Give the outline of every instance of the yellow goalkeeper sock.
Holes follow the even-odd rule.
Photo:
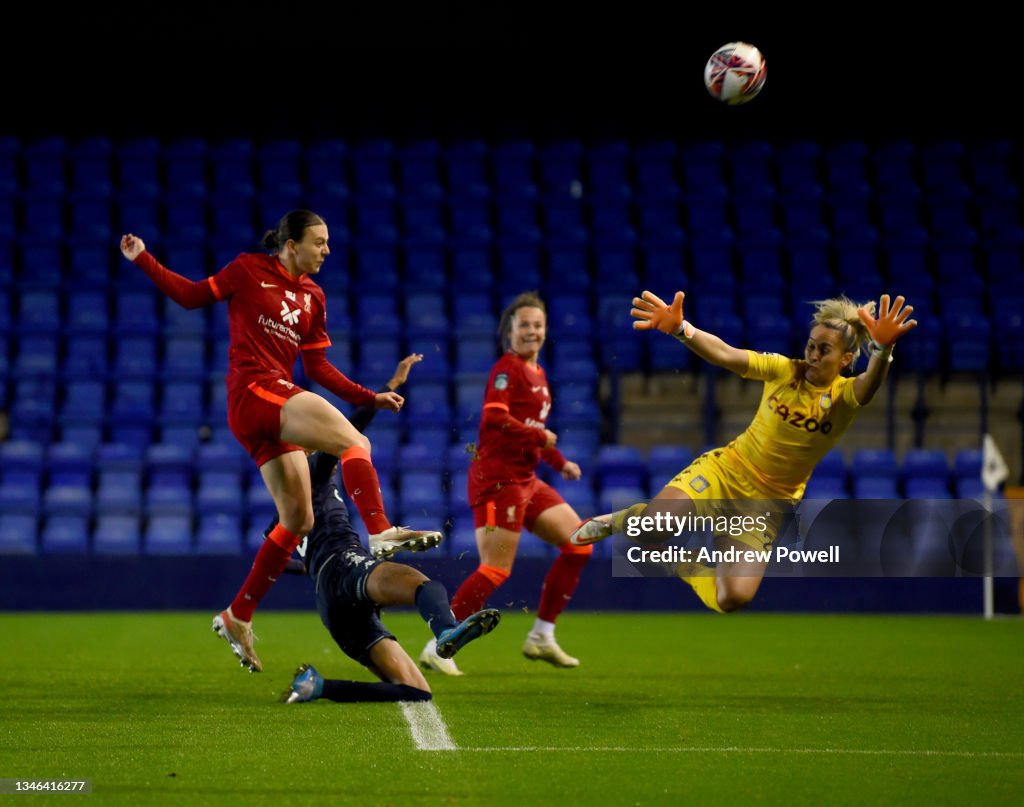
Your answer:
[[[630,518],[634,517],[639,518],[647,507],[646,503],[641,502],[631,505],[630,507],[617,511],[612,514],[611,522],[615,533],[620,534],[624,533],[626,521]]]

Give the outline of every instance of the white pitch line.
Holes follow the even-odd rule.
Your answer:
[[[404,717],[409,725],[413,740],[418,750],[426,751],[459,750],[448,733],[448,729],[442,716],[432,701],[424,702],[399,702]]]
[[[569,747],[547,746],[521,746],[519,747],[462,747],[454,750],[466,752],[579,752],[586,753],[603,752],[622,753],[653,752],[657,753],[748,754],[792,754],[896,756],[919,756],[985,758],[1024,758],[1024,752],[934,750],[894,749],[791,748],[719,747]]]

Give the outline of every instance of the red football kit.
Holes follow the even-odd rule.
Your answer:
[[[475,527],[494,526],[518,532],[525,526],[529,531],[541,512],[565,501],[557,491],[536,477],[535,469],[541,458],[559,472],[566,463],[565,457],[555,448],[545,449],[545,423],[551,407],[551,397],[545,373],[540,365],[531,365],[513,352],[506,352],[495,364],[490,373],[484,398],[476,457],[471,464],[468,476],[468,499],[473,510]],[[494,514],[488,521],[488,509]]]
[[[134,260],[167,296],[188,309],[227,300],[230,332],[229,367],[227,375],[228,421],[231,431],[259,465],[301,447],[280,441],[280,408],[292,397],[303,390],[292,382],[292,367],[300,352],[307,376],[341,398],[355,405],[372,404],[377,394],[347,378],[327,361],[325,350],[331,344],[326,329],[326,308],[323,290],[306,274],[293,279],[275,255],[241,254],[219,272],[201,281],[192,281],[165,268],[146,250]]]

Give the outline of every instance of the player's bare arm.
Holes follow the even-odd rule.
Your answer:
[[[633,297],[631,315],[636,320],[632,326],[638,330],[657,330],[680,339],[695,353],[708,362],[741,376],[745,374],[749,363],[747,351],[731,346],[715,335],[699,330],[684,320],[683,309],[685,292],[676,291],[672,304],[668,304],[654,293],[645,290],[640,297]]]
[[[887,374],[894,344],[898,339],[917,325],[917,321],[909,318],[914,309],[908,305],[904,305],[905,300],[904,296],[897,296],[890,306],[890,295],[882,295],[879,306],[879,314],[877,320],[864,308],[858,309],[858,315],[870,334],[873,342],[870,360],[865,370],[854,379],[854,393],[857,400],[861,405],[865,405],[871,401],[884,381]]]

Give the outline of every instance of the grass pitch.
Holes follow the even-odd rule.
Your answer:
[[[1018,804],[1024,784],[1024,622],[932,617],[567,613],[559,624],[560,641],[584,663],[576,670],[560,670],[522,658],[519,648],[532,618],[512,612],[495,631],[459,654],[464,678],[429,677],[452,750],[422,750],[414,739],[415,718],[395,704],[277,703],[298,662],[310,661],[329,677],[372,679],[336,649],[314,613],[263,612],[255,622],[266,673],[251,676],[237,666],[225,643],[211,634],[209,613],[75,614],[0,614],[0,778],[91,778],[94,802],[128,804],[606,804],[710,803],[723,804]],[[416,615],[399,611],[385,620],[415,658],[428,634]],[[75,796],[34,794],[31,803],[74,802]]]

